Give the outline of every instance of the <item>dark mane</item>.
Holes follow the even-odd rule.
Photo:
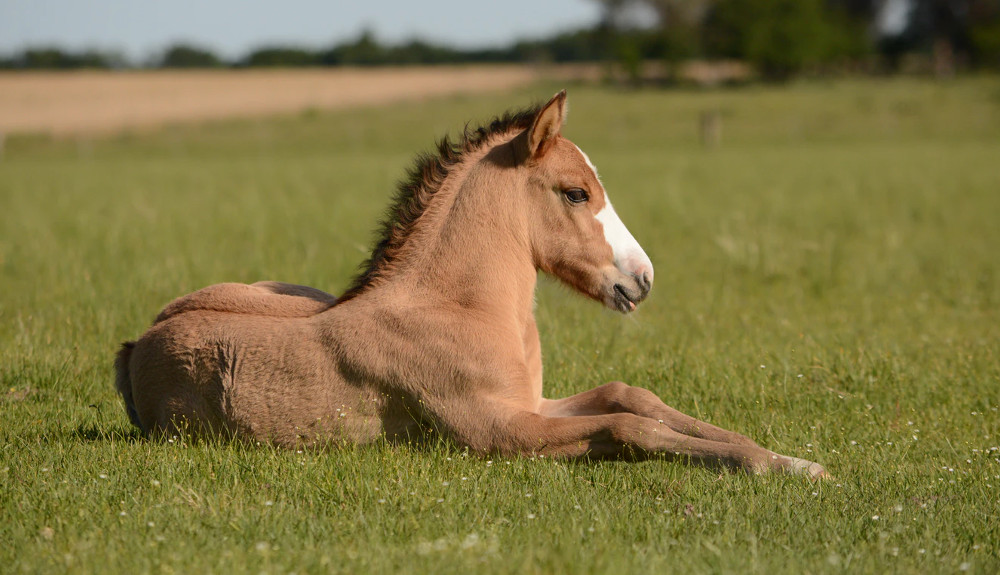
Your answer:
[[[453,166],[460,164],[467,154],[478,149],[495,136],[515,131],[521,131],[530,128],[540,109],[540,105],[514,112],[509,111],[483,126],[471,130],[468,125],[454,143],[446,134],[437,144],[437,154],[423,153],[417,156],[413,166],[408,170],[406,179],[399,182],[394,199],[378,229],[377,240],[370,257],[359,267],[360,271],[346,292],[338,298],[338,303],[349,300],[361,293],[391,267],[400,249],[413,230],[415,224],[445,180]]]

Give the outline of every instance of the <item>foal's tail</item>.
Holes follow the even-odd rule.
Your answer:
[[[128,416],[132,423],[141,430],[145,431],[139,419],[134,403],[132,391],[132,384],[129,371],[130,358],[132,351],[136,344],[133,340],[123,343],[121,348],[116,357],[115,363],[116,375],[116,388],[123,398]]]

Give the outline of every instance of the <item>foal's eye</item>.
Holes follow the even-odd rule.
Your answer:
[[[585,190],[578,188],[571,188],[563,190],[564,195],[568,201],[574,204],[584,203],[589,200],[589,196]]]

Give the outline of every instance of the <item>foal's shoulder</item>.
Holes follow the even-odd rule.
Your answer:
[[[239,283],[224,283],[212,285],[173,300],[160,313],[153,324],[159,323],[177,315],[194,311],[209,311],[247,315],[289,318],[308,317],[327,310],[337,302],[336,297],[315,288],[277,282],[259,282],[251,285]]]

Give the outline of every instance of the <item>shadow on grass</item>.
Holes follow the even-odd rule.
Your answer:
[[[147,439],[138,428],[126,428],[120,427],[106,428],[93,423],[78,425],[75,431],[69,435],[73,438],[85,442],[99,442],[136,443],[147,441]]]
[[[67,436],[78,441],[95,443],[100,442],[148,443],[152,444],[165,443],[175,443],[185,445],[211,445],[226,446],[242,450],[262,450],[267,449],[282,451],[308,450],[314,452],[330,452],[378,448],[403,449],[427,453],[437,452],[458,456],[463,454],[468,455],[468,450],[457,446],[429,430],[407,437],[393,438],[383,437],[376,441],[366,444],[358,444],[347,440],[328,438],[296,445],[277,445],[256,440],[252,438],[230,435],[203,435],[180,430],[172,434],[147,434],[133,426],[123,426],[97,421],[87,423],[79,423],[74,431],[67,432]]]

